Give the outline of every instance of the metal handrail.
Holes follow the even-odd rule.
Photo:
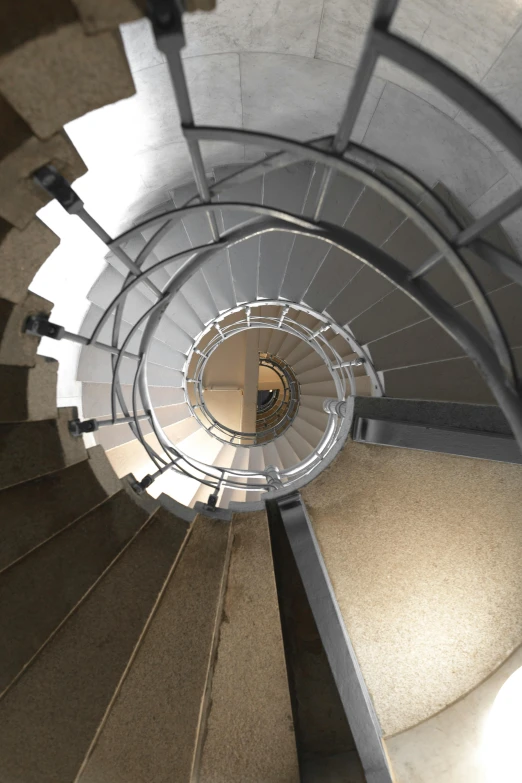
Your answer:
[[[483,240],[483,232],[514,212],[522,203],[522,189],[465,228],[451,210],[417,177],[391,161],[351,142],[351,135],[379,57],[385,56],[428,81],[466,109],[522,163],[522,130],[502,108],[462,76],[431,55],[388,30],[398,0],[379,0],[366,39],[365,47],[336,135],[306,143],[269,134],[230,128],[196,127],[194,121],[180,54],[183,38],[181,22],[173,9],[171,19],[153,19],[155,35],[167,59],[195,177],[200,205],[190,199],[184,207],[153,217],[113,241],[85,210],[83,204],[63,178],[36,175],[37,180],[72,214],[77,214],[130,269],[123,287],[104,312],[89,339],[33,318],[31,330],[54,328],[52,336],[90,345],[111,354],[113,373],[111,392],[111,424],[128,423],[158,470],[145,484],[170,469],[192,476],[214,488],[229,487],[256,491],[273,489],[273,476],[204,464],[184,454],[166,438],[154,412],[147,384],[147,361],[149,345],[165,309],[188,279],[218,252],[268,231],[280,231],[312,237],[354,256],[384,276],[407,295],[456,340],[484,376],[522,448],[522,406],[513,365],[512,354],[495,311],[462,254],[462,249],[471,248],[517,283],[522,283],[522,264]],[[413,272],[353,233],[320,220],[324,199],[334,177],[340,174],[351,177],[392,203],[427,236],[438,250],[434,256]],[[261,205],[221,201],[216,206],[211,199],[236,184],[297,160],[309,160],[325,169],[312,220]],[[270,153],[263,161],[252,164],[210,186],[204,170],[199,143],[208,140],[258,145]],[[182,252],[142,269],[161,238],[186,216],[201,212],[207,216],[212,232],[212,244]],[[448,262],[463,282],[482,319],[488,335],[487,339],[427,283],[424,276],[436,265]],[[340,438],[346,437],[346,421],[340,422],[337,414],[329,414],[327,430],[313,455],[282,474],[282,484],[292,486],[317,469],[317,464],[338,448]],[[421,203],[364,162],[368,155],[411,185],[420,189],[449,217],[450,230],[436,225]],[[146,285],[158,298],[138,320],[124,340],[120,339],[123,309],[127,297],[138,285]],[[339,356],[330,359],[328,342],[321,333],[310,339],[335,377],[340,402],[354,389],[353,378]],[[132,392],[132,411],[126,404],[119,376],[123,357],[137,362]],[[328,327],[343,336],[365,364],[377,392],[382,390],[369,356],[351,335],[332,322]],[[245,222],[239,228],[219,233],[215,212],[229,209],[245,212]],[[156,228],[135,262],[128,258],[121,245],[144,229]],[[186,260],[162,291],[151,282],[150,275],[177,260]],[[146,442],[140,422],[147,416],[162,448],[160,454]],[[277,328],[301,336],[285,312],[275,324],[266,319],[261,328]],[[251,314],[257,303],[247,305],[246,318],[236,324],[236,329],[260,328],[261,321]],[[145,327],[138,355],[127,350],[139,327]],[[114,314],[111,344],[100,341],[101,330]],[[319,321],[329,322],[325,314],[315,314]]]
[[[259,367],[265,366],[271,368],[278,376],[283,386],[283,395],[279,396],[279,390],[275,390],[275,396],[269,401],[267,405],[256,409],[256,432],[262,432],[264,437],[271,431],[269,424],[277,428],[278,435],[284,433],[278,428],[282,423],[286,423],[285,429],[289,426],[297,414],[299,407],[299,385],[293,372],[289,366],[284,360],[266,353],[259,353]],[[286,408],[282,416],[281,411]],[[290,417],[290,410],[293,411]]]
[[[184,367],[186,400],[192,414],[202,421],[213,436],[225,443],[237,441],[243,446],[249,448],[281,436],[291,424],[297,414],[299,406],[299,385],[291,368],[279,357],[275,360],[284,377],[288,389],[293,391],[287,400],[284,396],[279,407],[288,403],[286,412],[270,428],[254,433],[234,430],[221,424],[211,413],[205,403],[203,389],[203,379],[206,366],[212,355],[225,340],[245,330],[252,329],[279,329],[304,340],[318,353],[331,374],[339,399],[344,399],[347,392],[347,381],[351,392],[355,392],[355,380],[351,366],[344,364],[338,352],[330,346],[327,332],[332,329],[334,336],[344,331],[337,328],[323,316],[302,305],[278,305],[286,310],[284,321],[278,316],[257,315],[257,309],[266,306],[266,300],[249,303],[230,309],[208,324],[189,352]],[[307,311],[323,324],[316,332],[287,314],[293,309],[299,312]],[[224,326],[218,325],[235,313],[239,319]],[[208,334],[218,326],[217,334],[208,341]],[[239,317],[243,310],[246,317]]]

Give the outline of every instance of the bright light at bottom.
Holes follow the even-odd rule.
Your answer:
[[[501,688],[496,697],[485,723],[482,750],[482,757],[488,783],[522,783],[522,755],[521,751],[522,731],[522,666],[511,675]]]

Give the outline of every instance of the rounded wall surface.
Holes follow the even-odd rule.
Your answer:
[[[464,698],[423,723],[393,737],[386,741],[386,748],[398,783],[467,783],[497,783],[501,781],[517,781],[521,779],[522,762],[519,751],[520,729],[520,680],[522,673],[522,648],[518,648],[501,667]]]
[[[307,139],[334,132],[345,104],[374,4],[344,0],[268,2],[261,7],[253,0],[219,0],[215,12],[187,14],[184,21],[187,44],[183,51],[184,65],[197,123],[260,130]],[[134,97],[86,115],[68,125],[66,130],[90,169],[76,187],[110,233],[118,234],[141,214],[171,200],[172,188],[191,179],[190,162],[180,128],[164,55],[155,46],[149,22],[144,19],[121,26],[122,35],[137,91]],[[440,180],[476,215],[521,186],[522,168],[462,110],[425,82],[384,60],[380,62],[355,128],[354,139],[407,165],[431,185]],[[517,83],[522,45],[522,10],[517,0],[494,4],[481,0],[460,4],[447,0],[401,0],[391,28],[445,60],[480,85],[519,119],[522,107]],[[240,145],[207,141],[202,147],[206,168],[239,160],[244,151]],[[519,223],[514,215],[504,223],[516,243],[522,244]],[[262,149],[248,146],[245,159],[261,157]]]
[[[522,505],[522,470],[520,466],[348,442],[331,467],[302,491],[342,613],[385,735],[398,733],[426,719],[466,694],[502,663],[522,641],[520,610],[522,599],[522,530],[519,522]]]

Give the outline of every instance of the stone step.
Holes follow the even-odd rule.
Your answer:
[[[99,580],[22,676],[8,692],[0,704],[0,751],[5,774],[32,783],[72,783],[113,695],[150,613],[154,607],[186,536],[187,524],[160,508],[121,552],[103,578]]]
[[[87,35],[107,30],[118,29],[119,25],[139,19],[145,15],[146,3],[142,0],[114,0],[109,5],[98,0],[74,0],[74,5]]]
[[[116,29],[87,36],[81,24],[74,2],[62,2],[40,5],[37,12],[13,15],[8,38],[4,41],[0,67],[0,93],[40,138],[46,139],[59,130],[67,123],[93,110],[134,94],[135,89],[119,33]]]
[[[4,644],[0,653],[0,692],[6,689],[29,663],[87,592],[96,582],[127,543],[150,515],[123,489],[18,561],[0,575],[0,588],[3,598],[0,608],[0,623],[3,630]]]
[[[337,602],[385,737],[398,734],[434,715],[442,715],[445,707],[467,695],[519,647],[522,635],[520,625],[511,623],[521,599],[520,564],[522,541],[519,521],[522,498],[522,468],[518,465],[375,445],[365,445],[348,441],[331,465],[301,491],[334,589]],[[474,773],[460,777],[461,766],[448,767],[447,758],[439,755],[438,775],[423,776],[427,766],[416,762],[402,778],[406,765],[400,767],[398,780],[479,780],[480,771],[473,754]],[[451,722],[430,729],[432,740],[468,755],[470,746],[460,734],[456,745],[450,726],[461,727],[457,714]],[[473,733],[482,736],[482,715],[472,708]],[[496,620],[490,622],[493,605]],[[500,589],[504,600],[497,601]]]
[[[292,424],[292,428],[308,443],[315,449],[319,444],[325,432],[327,421],[327,417],[324,413],[323,427],[318,427],[315,423],[311,423],[302,406]]]
[[[22,230],[13,227],[8,223],[0,218],[0,289],[3,299],[15,303],[21,302],[24,298],[28,288],[38,270],[59,244],[59,238],[42,222],[37,217],[33,220]]]
[[[231,524],[234,537],[215,664],[206,720],[202,728],[199,752],[196,757],[195,772],[200,783],[213,783],[218,780],[242,783],[248,780],[266,783],[298,783],[299,775],[286,668],[266,512],[237,515]]]
[[[0,494],[0,507],[2,511],[2,522],[0,526],[0,571],[51,537],[120,490],[121,486],[101,446],[87,450],[87,458],[75,464],[38,478],[3,490]]]
[[[15,422],[38,421],[51,418],[56,415],[56,395],[58,362],[54,359],[38,356],[34,367],[20,367],[9,365],[0,366],[1,383],[0,388],[0,423]]]
[[[255,300],[257,296],[258,284],[258,270],[260,237],[253,237],[228,250],[236,304]],[[242,184],[233,186],[225,192],[219,195],[218,201],[223,202],[254,203],[261,203],[263,188],[263,176]],[[218,216],[220,231],[228,230],[246,221],[251,215],[243,211],[224,208]],[[238,166],[224,166],[215,169],[216,178],[220,179],[237,171]]]
[[[222,596],[228,568],[230,523],[198,517],[193,524],[186,544],[121,686],[78,778],[78,783],[91,783],[102,779],[117,783],[169,780],[182,782],[191,780],[194,753],[200,729],[201,713],[215,641],[217,627],[222,611]]]
[[[77,417],[77,408],[59,408],[56,418],[40,421],[0,424],[0,489],[19,484],[55,471],[85,459],[85,449],[82,438],[74,438],[69,434],[68,425],[70,420]]]
[[[33,367],[36,362],[36,353],[41,338],[23,332],[28,316],[41,314],[50,315],[53,306],[51,302],[28,291],[25,297],[20,303],[16,304],[0,298],[0,364],[24,367]]]
[[[300,433],[297,428],[291,427],[285,431],[284,436],[287,440],[296,454],[299,462],[303,460],[310,455],[313,450],[313,444]]]

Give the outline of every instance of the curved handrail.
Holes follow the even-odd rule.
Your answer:
[[[464,322],[458,314],[422,280],[412,280],[406,270],[384,254],[354,235],[346,242],[349,231],[322,223],[317,226],[297,216],[255,205],[234,204],[229,205],[250,212],[262,212],[277,220],[260,222],[252,221],[231,232],[220,241],[219,248],[231,246],[252,236],[271,230],[290,231],[316,237],[358,256],[364,262],[368,263],[386,276],[422,305],[464,348],[468,354],[474,357],[489,382],[494,383],[497,396],[504,404],[507,400],[512,409],[508,417],[519,416],[518,399],[509,385],[498,381],[502,374],[495,356],[483,338]],[[121,358],[138,326],[151,314],[164,308],[185,281],[190,278],[206,259],[217,251],[217,246],[205,246],[200,249],[193,249],[188,259],[171,280],[165,292],[165,299],[154,304],[133,329],[122,346],[116,364],[116,375]],[[167,259],[152,266],[128,284],[121,295],[121,299],[144,278],[172,259]],[[195,213],[203,207],[195,206],[189,209]],[[205,210],[212,209],[214,205],[205,205]],[[386,272],[382,264],[383,259],[388,267]],[[375,253],[380,258],[381,264],[376,262]],[[284,224],[285,219],[290,226]]]
[[[522,265],[483,239],[482,233],[522,205],[522,189],[465,229],[452,211],[417,177],[388,159],[351,142],[350,136],[379,57],[386,57],[418,75],[461,105],[497,138],[522,162],[522,132],[513,118],[483,92],[436,58],[387,29],[397,3],[393,0],[379,0],[347,103],[336,134],[306,143],[271,134],[227,128],[195,126],[180,59],[168,60],[183,123],[182,128],[192,159],[200,204],[190,198],[184,206],[151,218],[106,244],[118,254],[124,241],[146,229],[155,229],[129,270],[123,286],[100,319],[87,343],[110,352],[113,372],[111,391],[112,420],[116,424],[118,404],[161,475],[168,466],[183,473],[186,465],[207,477],[210,486],[242,486],[244,478],[260,475],[253,472],[207,466],[183,454],[164,436],[151,403],[147,382],[147,359],[151,342],[163,313],[183,286],[214,254],[272,230],[312,237],[353,256],[383,276],[414,301],[453,338],[482,374],[507,418],[522,448],[522,409],[511,350],[496,312],[461,251],[469,246],[516,282],[522,282]],[[347,230],[320,220],[322,206],[332,178],[338,174],[352,178],[393,204],[428,237],[437,253],[412,272],[384,252]],[[297,160],[308,160],[325,169],[315,203],[313,220],[261,205],[211,200],[214,194],[223,194],[236,183]],[[265,160],[244,166],[242,170],[210,186],[205,176],[199,142],[207,140],[259,145],[270,153]],[[205,213],[212,229],[212,244],[180,252],[142,269],[156,246],[185,216]],[[463,283],[486,329],[487,339],[423,278],[431,269],[442,262],[448,263]],[[120,344],[123,308],[130,291],[144,283],[159,297],[137,321]],[[119,375],[124,357],[136,360],[131,412],[124,398]],[[229,209],[245,213],[245,222],[236,228],[219,234],[215,212]],[[151,284],[150,275],[175,261],[184,261],[162,290]],[[324,437],[315,452],[316,460],[326,452],[343,427],[330,416]],[[145,409],[164,454],[159,454],[145,440],[138,410]],[[410,192],[422,192],[450,224],[442,228]],[[339,356],[332,365],[328,353],[328,342],[318,334],[313,336],[323,360],[334,372],[342,368]],[[364,350],[346,332],[345,339],[366,362],[376,388],[379,380]],[[284,474],[287,480],[305,475],[311,464],[310,458]],[[99,342],[101,331],[114,313],[111,346]],[[138,355],[129,354],[129,344],[141,326],[145,326]],[[251,328],[253,321],[249,308],[246,320],[236,322],[235,329]],[[386,179],[386,170],[397,176],[400,183],[407,182],[407,191]],[[344,381],[335,382],[340,401],[347,394]],[[369,155],[385,172],[374,171],[366,162]],[[266,328],[282,328],[269,319],[265,320]],[[348,378],[354,391],[353,376]]]
[[[190,350],[184,365],[186,401],[193,415],[197,416],[196,410],[202,413],[210,429],[220,429],[224,434],[223,443],[230,442],[230,434],[239,439],[243,447],[250,448],[269,440],[268,436],[280,437],[292,422],[298,411],[298,391],[296,387],[295,400],[285,415],[283,422],[279,421],[269,430],[264,430],[260,439],[260,432],[250,433],[233,430],[219,423],[210,412],[205,404],[203,396],[203,377],[207,363],[212,355],[226,339],[248,329],[279,329],[304,340],[316,351],[331,374],[339,399],[344,399],[347,391],[344,375],[349,382],[351,394],[355,392],[354,377],[351,368],[344,366],[340,355],[329,343],[324,333],[333,328],[333,324],[324,317],[303,305],[279,304],[285,311],[285,317],[256,315],[256,308],[267,306],[264,300],[244,304],[226,311],[207,326]],[[294,308],[299,311],[307,311],[323,325],[317,334],[312,329],[294,320],[288,313]],[[229,317],[231,313],[239,314],[243,309],[248,312],[247,316],[220,328],[217,334],[209,341],[205,341],[203,351],[198,347],[215,325]],[[298,385],[291,369],[281,360],[277,358],[278,363],[286,366],[289,387]],[[191,401],[187,386],[188,382],[195,395],[195,404]],[[332,360],[328,356],[325,347],[332,353]],[[334,334],[342,334],[342,330],[336,328]],[[212,431],[213,436],[221,439],[217,433]],[[186,377],[191,366],[190,379]],[[244,440],[253,440],[245,445]],[[344,336],[349,346],[347,335]],[[193,368],[194,357],[197,357]]]

